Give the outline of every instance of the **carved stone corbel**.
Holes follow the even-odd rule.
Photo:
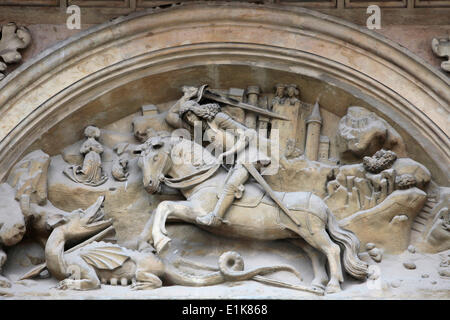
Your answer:
[[[29,31],[24,27],[19,27],[14,23],[8,23],[8,24],[1,26],[0,52],[0,56],[4,62],[0,61],[0,81],[6,76],[2,73],[6,70],[8,64],[16,63],[21,62],[22,56],[17,49],[24,49],[30,45],[31,41],[31,35]]]
[[[441,39],[433,38],[432,41],[431,46],[433,51],[436,55],[440,57],[447,58],[447,61],[443,61],[441,64],[441,68],[446,71],[450,73],[450,36],[447,38],[439,38]]]

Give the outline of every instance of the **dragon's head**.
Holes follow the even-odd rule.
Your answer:
[[[100,232],[110,226],[112,223],[112,219],[104,219],[103,204],[105,198],[104,196],[100,196],[95,203],[86,209],[78,209],[65,216],[59,216],[47,222],[47,223],[55,229],[57,228],[62,229],[67,239],[82,239]]]

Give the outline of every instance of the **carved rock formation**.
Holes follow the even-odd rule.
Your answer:
[[[450,204],[450,188],[438,188],[436,194],[429,196],[425,205],[417,218],[413,227],[414,236],[412,240],[413,244],[422,252],[435,253],[450,249],[450,216],[449,212]]]
[[[403,140],[396,130],[385,121],[374,113],[362,107],[353,106],[348,108],[347,114],[340,120],[337,135],[337,146],[342,160],[354,160],[363,158],[365,156],[370,156],[380,149],[385,149],[394,151],[400,157],[406,157],[406,149]]]
[[[417,188],[412,188],[407,190],[397,190],[392,193],[381,203],[372,208],[358,212],[339,221],[340,225],[354,232],[361,241],[362,245],[369,243],[374,243],[377,247],[382,248],[389,253],[398,253],[406,250],[410,242],[410,238],[411,226],[414,219],[426,201],[426,193]]]
[[[0,287],[10,287],[11,285],[7,279],[1,275],[2,267],[6,261],[6,253],[2,250],[2,246],[12,246],[21,241],[26,231],[25,220],[18,202],[14,200],[15,190],[5,183],[0,184]]]
[[[383,202],[390,194],[396,190],[403,190],[415,187],[424,189],[431,180],[431,175],[427,168],[421,164],[409,158],[397,158],[396,154],[392,151],[380,150],[372,157],[365,157],[362,164],[345,165],[336,168],[333,172],[334,178],[327,183],[327,189],[328,195],[325,199],[326,202],[339,218],[344,218],[360,210],[367,210]]]
[[[19,204],[14,198],[15,194],[15,190],[5,183],[0,185],[0,244],[8,246],[14,245],[20,241],[25,233],[25,221]]]
[[[50,156],[39,149],[28,154],[20,161],[15,166],[8,177],[8,182],[15,190],[15,199],[21,203],[21,207],[24,215],[28,217],[31,203],[35,203],[43,206],[47,200],[47,177],[50,160]]]

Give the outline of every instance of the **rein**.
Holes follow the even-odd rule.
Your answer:
[[[205,167],[198,171],[183,177],[175,178],[170,178],[164,177],[162,181],[164,183],[169,187],[177,189],[184,189],[192,187],[199,184],[203,182],[209,178],[220,168],[221,164],[219,163]]]

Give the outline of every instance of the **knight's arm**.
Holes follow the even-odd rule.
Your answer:
[[[175,128],[184,128],[184,122],[181,118],[179,114],[180,106],[188,100],[184,95],[180,100],[179,100],[169,109],[167,114],[165,118],[166,122],[171,126]]]
[[[219,128],[226,130],[233,130],[238,136],[238,141],[234,145],[234,146],[222,154],[223,158],[234,153],[238,153],[248,146],[251,137],[255,135],[256,131],[248,128],[244,125],[237,121],[236,121],[229,116],[222,112],[221,112],[216,115],[214,120]]]
[[[246,148],[249,143],[249,137],[244,134],[240,134],[238,140],[234,145],[234,146],[225,152],[221,154],[221,157],[225,158],[229,155],[236,153],[238,153],[244,149]]]

